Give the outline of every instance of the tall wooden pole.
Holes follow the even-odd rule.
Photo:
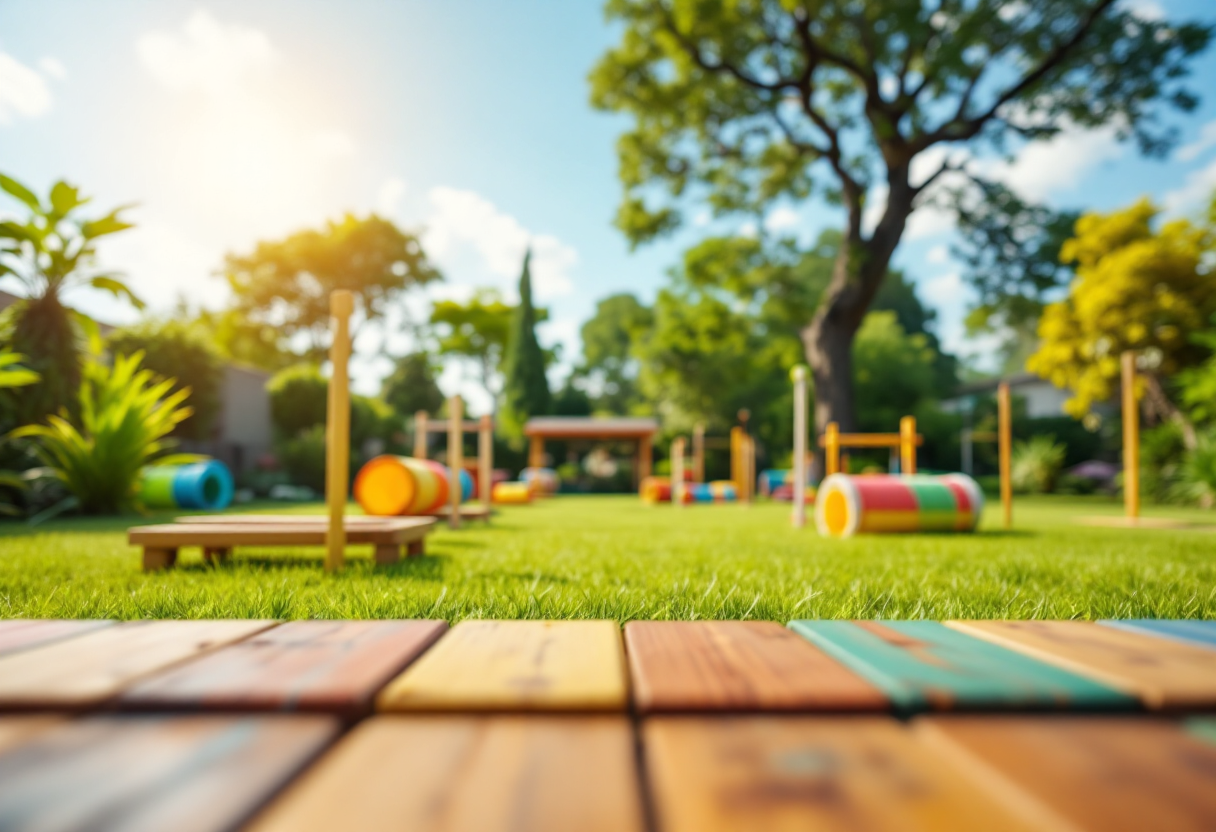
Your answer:
[[[1008,383],[1000,383],[997,392],[998,414],[998,449],[1000,490],[1004,528],[1008,529],[1012,528],[1012,490],[1011,467],[1012,429],[1011,394]]]
[[[684,481],[685,465],[685,440],[682,436],[673,440],[671,448],[671,492],[673,504],[677,506],[684,506],[683,496],[685,485]]]
[[[353,312],[353,297],[350,291],[338,290],[331,293],[330,304],[333,327],[333,336],[330,354],[332,370],[328,391],[326,445],[326,497],[328,509],[328,524],[326,538],[327,551],[325,565],[326,571],[336,571],[344,565],[345,536],[344,513],[348,497],[350,446],[350,413],[349,362],[351,351],[349,320]]]
[[[903,416],[900,421],[900,473],[906,475],[917,473],[917,462],[916,439],[917,433],[916,420],[914,416]]]
[[[460,395],[449,398],[448,454],[449,484],[449,505],[450,509],[449,524],[452,529],[458,529],[460,525],[460,508],[462,492],[460,473],[463,469],[463,403]]]
[[[825,477],[840,472],[840,435],[838,423],[833,421],[828,423],[825,427],[824,436],[825,462]]]
[[[793,501],[791,521],[794,528],[804,528],[806,521],[805,490],[807,476],[807,368],[801,365],[794,368],[792,375],[794,388],[793,437]]]
[[[699,483],[705,482],[705,447],[704,443],[705,435],[705,424],[699,422],[694,426],[692,438],[693,466],[693,472],[694,480]]]
[[[1139,410],[1135,388],[1136,373],[1134,352],[1126,351],[1121,355],[1122,385],[1123,453],[1123,482],[1125,509],[1126,516],[1133,521],[1140,516],[1140,465]]]
[[[480,494],[481,501],[488,512],[492,507],[493,440],[493,421],[491,416],[483,415],[480,420],[479,431],[478,459]]]
[[[414,457],[417,459],[427,459],[427,442],[429,425],[428,413],[424,410],[420,410],[416,412],[414,422]]]

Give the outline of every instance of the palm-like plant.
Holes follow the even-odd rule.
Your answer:
[[[27,386],[39,381],[38,373],[21,366],[24,356],[10,350],[0,349],[0,389],[4,389]],[[23,492],[27,489],[27,483],[20,472],[0,469],[0,488]],[[14,516],[20,513],[16,506],[0,497],[0,515]]]
[[[11,348],[28,356],[29,366],[43,376],[40,384],[17,401],[17,424],[38,421],[72,401],[81,378],[79,332],[96,329],[92,321],[68,310],[62,303],[62,293],[76,286],[89,285],[128,299],[137,308],[144,306],[118,274],[95,269],[97,239],[133,227],[119,216],[127,206],[120,207],[97,219],[87,219],[77,214],[90,200],[63,180],[56,183],[45,200],[40,200],[30,189],[9,176],[0,174],[0,188],[29,210],[27,221],[0,220],[0,277],[10,275],[23,284],[27,297],[6,312]]]
[[[1016,443],[1012,451],[1011,460],[1011,477],[1014,487],[1022,491],[1037,493],[1049,493],[1054,490],[1055,483],[1066,457],[1067,449],[1063,444],[1057,443],[1054,435],[1036,435],[1026,441]]]
[[[116,513],[140,508],[138,493],[141,469],[150,463],[169,464],[199,460],[197,455],[160,456],[176,442],[167,437],[176,425],[191,415],[191,408],[183,404],[191,392],[186,388],[170,393],[175,379],[157,380],[151,371],[139,368],[144,354],[116,357],[112,368],[93,358],[84,365],[79,399],[78,425],[71,422],[67,413],[48,417],[46,424],[25,426],[11,435],[37,439],[36,453],[44,464],[46,474],[62,482],[72,496],[55,509],[59,511],[76,508],[89,513]]]

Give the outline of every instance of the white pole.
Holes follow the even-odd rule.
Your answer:
[[[793,475],[793,501],[791,521],[794,528],[804,528],[806,521],[805,498],[807,442],[807,397],[806,368],[800,365],[794,368],[792,375],[794,386],[794,409],[793,420],[794,424]]]

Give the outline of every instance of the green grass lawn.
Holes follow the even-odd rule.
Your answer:
[[[788,526],[788,505],[645,507],[634,497],[567,497],[503,511],[488,529],[479,524],[455,533],[442,528],[430,538],[427,555],[384,570],[373,568],[366,547],[352,547],[347,569],[335,577],[322,573],[320,549],[239,550],[229,566],[205,567],[197,550],[185,550],[176,571],[144,575],[137,550],[126,544],[124,531],[131,519],[69,519],[34,529],[15,523],[0,524],[0,617],[179,618],[242,617],[290,618],[473,617],[530,618],[749,618],[785,621],[794,618],[1155,617],[1216,618],[1216,532],[1209,530],[1126,530],[1080,527],[1071,522],[1079,514],[1118,513],[1118,505],[1109,500],[1027,499],[1017,502],[1015,532],[986,531],[975,535],[911,535],[822,540],[811,528],[797,533]],[[1146,513],[1216,523],[1214,514],[1180,509],[1151,509]],[[996,515],[990,507],[984,526],[996,526]],[[320,513],[320,505],[293,509]]]

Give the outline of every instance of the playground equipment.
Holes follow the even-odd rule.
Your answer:
[[[680,506],[692,503],[711,503],[734,502],[740,500],[736,483],[731,480],[721,480],[708,483],[692,481],[693,473],[685,468],[685,453],[687,442],[684,437],[677,437],[671,444],[671,467],[672,475],[670,479],[652,477],[643,482],[642,499],[649,503],[670,501]]]
[[[447,468],[465,473],[466,467],[463,451],[464,434],[476,433],[478,437],[478,454],[470,462],[474,472],[469,474],[475,484],[480,506],[461,505],[461,500],[455,492],[449,492],[448,499],[430,513],[436,516],[447,516],[451,528],[458,528],[462,519],[481,519],[488,522],[492,510],[493,466],[493,419],[487,415],[476,421],[463,419],[463,401],[459,395],[448,398],[448,420],[432,424],[427,411],[417,411],[414,422],[414,459],[428,460],[427,436],[432,433],[447,433]]]
[[[523,432],[529,439],[529,469],[541,469],[545,467],[545,442],[549,440],[567,442],[605,441],[635,443],[634,470],[635,483],[639,486],[651,474],[653,445],[653,438],[658,429],[657,421],[647,418],[632,418],[562,417],[535,417],[527,420]]]
[[[1121,371],[1123,434],[1123,481],[1125,513],[1128,522],[1134,523],[1139,519],[1140,509],[1140,496],[1139,409],[1135,392],[1136,369],[1134,352],[1126,351],[1121,355]]]
[[[1010,385],[1003,381],[997,387],[998,428],[997,432],[977,432],[965,427],[962,438],[963,472],[969,474],[972,469],[972,444],[977,441],[995,441],[998,445],[998,463],[1000,496],[1002,504],[1002,517],[1003,527],[1007,529],[1012,528],[1012,490],[1011,467],[1012,427],[1012,411]]]
[[[890,448],[893,455],[898,450],[899,472],[905,474],[916,474],[917,462],[916,448],[923,444],[923,437],[917,433],[915,416],[905,416],[900,421],[900,429],[898,433],[847,434],[841,433],[837,422],[828,422],[818,444],[825,450],[825,476],[841,472],[841,450],[847,448]]]
[[[806,520],[806,497],[805,490],[808,476],[807,461],[807,368],[801,365],[794,368],[791,374],[794,387],[793,422],[794,440],[791,503],[791,523],[794,528],[804,528]]]
[[[206,460],[200,462],[182,465],[149,466],[141,472],[140,497],[145,507],[171,509],[178,508],[213,511],[225,509],[232,501],[234,489],[232,476],[225,465],[215,460]]]
[[[639,491],[643,503],[652,504],[662,502],[671,502],[671,478],[659,476],[649,476],[642,481]]]
[[[434,516],[452,500],[452,484],[451,469],[433,461],[390,455],[381,455],[367,462],[357,474],[354,485],[354,497],[367,514],[375,516]],[[459,504],[471,499],[474,493],[474,480],[467,470],[459,470]]]
[[[520,481],[528,485],[534,496],[549,497],[557,494],[560,484],[560,480],[556,471],[548,468],[536,468],[530,467],[523,470],[520,475]]]
[[[520,481],[512,481],[510,482],[502,482],[494,484],[492,491],[493,502],[499,504],[516,505],[532,503],[533,491],[529,483]]]
[[[816,525],[821,535],[841,538],[860,533],[890,533],[927,531],[950,532],[972,532],[977,527],[983,506],[982,492],[975,480],[963,474],[931,475],[865,475],[855,476],[837,473],[826,478],[820,486],[816,510]]]
[[[693,427],[692,439],[691,482],[705,483],[705,452],[708,447],[730,448],[730,480],[735,486],[737,497],[741,502],[750,503],[755,495],[755,460],[756,452],[754,438],[746,431],[750,413],[745,409],[737,413],[740,424],[732,427],[729,437],[706,437],[704,423],[698,423]]]

